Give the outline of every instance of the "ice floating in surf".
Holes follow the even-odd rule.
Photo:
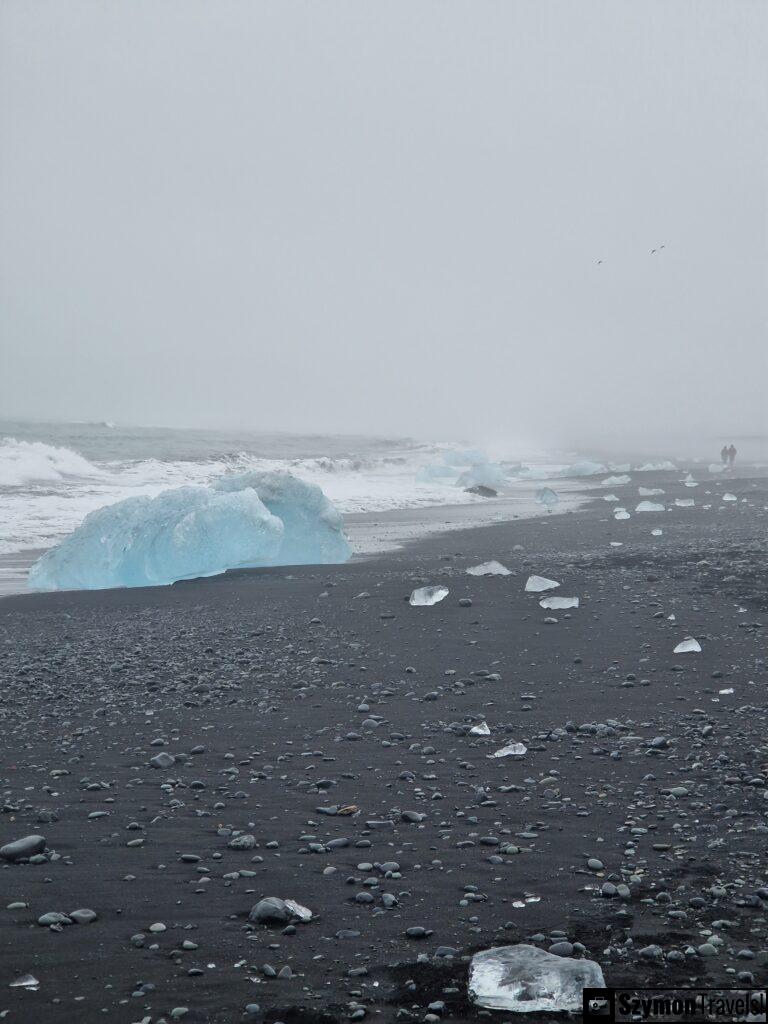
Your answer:
[[[431,606],[436,604],[443,600],[450,593],[447,587],[437,585],[414,589],[410,595],[409,602],[410,606]]]
[[[700,645],[696,639],[692,637],[688,637],[679,643],[674,649],[673,653],[677,654],[682,653],[699,653],[702,649]]]
[[[528,577],[525,586],[525,592],[538,593],[559,587],[560,583],[543,577],[538,575],[532,575]]]
[[[555,491],[547,487],[543,487],[537,491],[535,498],[536,502],[547,508],[555,507],[559,502],[559,497]]]
[[[544,609],[567,609],[579,607],[579,597],[568,597],[552,596],[544,598],[539,601],[539,605]]]
[[[502,564],[496,560],[492,560],[466,569],[466,573],[475,576],[507,576],[512,573]]]

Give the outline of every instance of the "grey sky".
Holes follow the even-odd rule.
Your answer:
[[[372,431],[503,438],[507,434],[609,441],[660,435],[766,432],[768,269],[768,6],[761,0],[376,0],[97,0],[5,0],[0,7],[0,326],[4,356],[0,398],[5,415],[306,430]]]

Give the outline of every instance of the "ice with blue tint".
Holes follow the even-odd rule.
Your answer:
[[[507,476],[500,466],[492,463],[477,463],[460,475],[456,481],[456,486],[466,487],[484,486],[494,488],[504,487],[507,483]]]
[[[606,473],[606,466],[602,464],[587,460],[571,464],[560,471],[559,475],[566,478],[571,477],[582,477],[598,475]]]
[[[554,508],[559,502],[559,497],[555,491],[548,487],[543,487],[537,491],[535,498],[536,502],[547,508]]]
[[[350,557],[350,549],[342,530],[341,517],[318,486],[302,482],[289,473],[251,473],[219,479],[210,487],[186,487],[168,490],[153,498],[141,496],[124,500],[91,513],[61,544],[45,553],[30,569],[29,586],[36,590],[95,589],[169,584],[178,580],[218,574],[230,568],[344,562]]]
[[[416,476],[417,483],[430,483],[437,480],[444,479],[451,479],[455,478],[456,472],[455,468],[446,464],[428,464],[420,469]]]

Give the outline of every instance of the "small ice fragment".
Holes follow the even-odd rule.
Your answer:
[[[606,487],[621,486],[631,483],[631,477],[625,473],[621,475],[615,475],[605,478],[602,482],[602,486]]]
[[[662,536],[663,532],[663,530],[659,528],[656,528],[651,531],[651,535],[654,536]]]
[[[487,755],[488,758],[501,758],[510,756],[523,757],[527,752],[527,748],[523,743],[517,742],[511,742],[491,754]]]
[[[539,601],[540,607],[547,609],[558,609],[579,608],[579,597],[567,597],[553,596],[544,598]]]
[[[738,500],[737,496],[729,492],[728,492],[723,495],[722,500],[725,502],[733,502]]]
[[[410,595],[409,602],[411,606],[429,606],[437,604],[445,598],[449,593],[448,587],[440,586],[433,586],[414,589]]]
[[[592,960],[557,956],[527,944],[518,944],[485,950],[474,955],[471,960],[468,987],[470,1000],[478,1006],[527,1014],[549,1012],[582,1011],[584,988],[602,988],[605,984],[603,973],[598,964]]]
[[[615,494],[611,493],[602,497],[604,501],[612,502],[616,502],[620,499]]]
[[[675,500],[674,504],[679,507],[690,507],[695,505],[694,499],[690,498],[679,498]]]
[[[673,462],[668,460],[654,463],[650,462],[646,463],[636,468],[638,472],[669,471],[673,471],[677,468]]]
[[[543,577],[538,575],[532,575],[528,577],[525,586],[525,591],[530,592],[537,593],[556,588],[560,586],[560,583]]]
[[[630,514],[623,508],[617,508],[614,513],[614,518],[617,520],[626,520],[630,518]]]
[[[37,991],[39,988],[40,982],[33,974],[26,974],[17,978],[9,983],[9,987],[16,988],[22,988],[31,991]]]
[[[638,492],[641,497],[649,497],[653,496],[662,495],[665,493],[664,489],[658,488],[649,488],[640,486],[642,487],[638,487]]]
[[[673,653],[696,653],[701,652],[702,648],[696,639],[692,637],[688,637],[679,643],[674,649]]]
[[[610,546],[615,547],[619,547],[623,546],[623,542],[619,542],[614,541],[610,542]]]
[[[286,899],[284,902],[285,906],[295,918],[302,922],[309,922],[312,918],[312,912],[306,907],[291,899]]]
[[[720,691],[717,692],[722,695],[729,695],[734,693],[734,688],[726,688],[718,690]]]
[[[483,722],[475,726],[470,729],[470,735],[479,736],[489,736],[491,732],[487,722],[483,721]]]
[[[665,512],[665,505],[660,503],[655,503],[647,500],[639,503],[636,507],[635,512]]]
[[[548,487],[543,487],[537,491],[535,499],[537,503],[549,508],[556,506],[559,502],[559,497],[555,491]]]
[[[503,564],[495,560],[491,560],[466,569],[466,573],[475,576],[505,576],[512,574]]]

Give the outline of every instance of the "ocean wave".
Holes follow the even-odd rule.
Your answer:
[[[103,475],[102,471],[78,453],[67,448],[51,446],[41,442],[20,441],[12,437],[0,438],[0,487],[23,487],[30,484],[43,483],[58,483],[66,480],[97,478]]]

